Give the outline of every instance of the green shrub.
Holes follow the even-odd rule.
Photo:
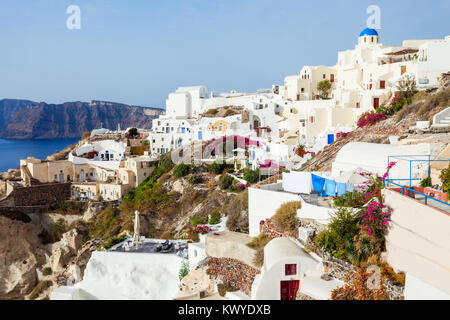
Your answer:
[[[327,229],[318,235],[315,239],[315,244],[327,251],[331,253],[337,258],[349,261],[353,263],[359,260],[359,258],[353,245],[353,235],[358,233],[359,228],[357,224],[358,220],[357,218],[350,209],[343,208],[339,208],[332,216]]]
[[[198,225],[203,225],[207,223],[208,223],[208,218],[203,216],[203,217],[198,216],[194,216],[190,218],[190,224],[192,227],[196,227]]]
[[[387,114],[388,110],[389,109],[385,106],[379,106],[379,107],[375,109],[375,112],[378,114]]]
[[[217,175],[222,174],[224,170],[225,170],[227,166],[226,163],[219,163],[215,161],[211,164],[210,169],[212,173]]]
[[[189,266],[188,262],[184,261],[183,261],[180,268],[179,273],[179,280],[181,281],[184,277],[188,275],[189,271]]]
[[[219,185],[222,190],[224,190],[228,189],[232,186],[234,179],[232,176],[225,174],[220,179],[220,183]]]
[[[427,177],[423,179],[420,183],[420,187],[424,188],[429,187],[433,186],[432,185],[432,181],[431,177]]]
[[[244,180],[245,180],[249,183],[254,183],[258,181],[259,179],[259,169],[258,169],[254,171],[248,168],[244,169]]]
[[[215,225],[219,223],[221,219],[221,215],[219,210],[215,209],[217,210],[213,210],[210,215],[210,220],[209,218],[208,224],[213,225]]]
[[[200,177],[196,175],[193,174],[189,175],[186,179],[191,185],[192,183],[192,185],[201,183],[202,181],[201,177]]]
[[[441,181],[443,191],[448,193],[450,199],[450,166],[449,164],[448,168],[442,170],[439,177]]]
[[[119,237],[112,237],[108,239],[102,244],[99,246],[98,250],[99,252],[102,248],[107,249],[108,249],[119,243],[120,243],[126,240],[127,236],[124,234]]]
[[[272,219],[276,225],[278,227],[284,232],[288,233],[292,236],[296,236],[297,234],[298,223],[297,218],[297,210],[301,208],[301,201],[291,201],[283,204],[280,207],[276,212]]]
[[[180,178],[186,176],[190,171],[190,166],[186,164],[182,163],[178,165],[174,168],[173,174],[176,178]]]
[[[336,197],[333,201],[334,201],[334,205],[338,207],[350,207],[361,208],[365,203],[365,197],[364,192],[356,190],[352,192],[348,192],[341,196]]]

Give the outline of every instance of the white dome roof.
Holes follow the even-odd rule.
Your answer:
[[[302,264],[307,264],[302,267],[303,271],[311,268],[317,265],[317,261],[316,261],[299,247],[297,244],[290,239],[286,237],[280,237],[272,240],[264,247],[264,252],[265,267],[267,271],[280,261],[289,258],[293,258],[301,260]]]

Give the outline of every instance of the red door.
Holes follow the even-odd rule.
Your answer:
[[[374,108],[375,109],[379,107],[379,98],[374,98],[373,106]]]
[[[297,290],[298,292],[299,286],[299,280],[292,280],[288,281],[281,281],[281,300],[296,300]]]

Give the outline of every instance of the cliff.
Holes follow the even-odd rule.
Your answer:
[[[63,138],[74,138],[79,137],[85,132],[102,127],[110,129],[116,129],[119,123],[122,129],[129,127],[137,127],[146,129],[150,129],[152,124],[152,120],[165,111],[161,109],[140,107],[108,102],[108,103],[95,101],[90,103],[84,102],[68,102],[61,104],[48,104],[43,102],[37,103],[25,100],[5,100],[0,100],[0,111],[2,111],[0,118],[0,138],[17,139],[40,139]]]

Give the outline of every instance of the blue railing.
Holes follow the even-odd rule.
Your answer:
[[[424,203],[427,205],[428,205],[428,200],[429,198],[434,201],[441,203],[449,207],[450,209],[450,204],[446,202],[436,199],[431,196],[425,194],[414,190],[414,189],[409,188],[396,183],[392,182],[392,180],[405,180],[410,181],[410,179],[391,179],[387,179],[384,181],[384,185],[388,187],[391,185],[391,184],[402,188],[402,192],[403,196],[405,194],[405,190],[408,190],[410,194],[411,193],[416,193],[421,195],[425,197]],[[412,180],[421,180],[419,179],[411,179]]]

